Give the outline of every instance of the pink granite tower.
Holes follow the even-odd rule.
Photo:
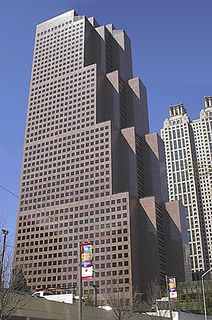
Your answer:
[[[112,284],[117,283],[122,291],[131,293],[133,289],[144,291],[150,281],[157,279],[163,285],[166,274],[176,275],[180,281],[185,279],[185,255],[187,240],[184,230],[185,216],[178,202],[167,203],[168,199],[163,144],[158,135],[149,133],[146,89],[138,77],[133,79],[130,40],[124,31],[115,29],[113,25],[99,26],[95,19],[77,15],[73,10],[37,25],[24,146],[17,222],[15,260],[17,264],[22,266],[29,287],[32,291],[39,287],[66,287],[77,286],[77,251],[78,239],[85,242],[92,242],[94,251],[94,279],[82,282],[84,294],[96,284],[102,294],[110,290]]]

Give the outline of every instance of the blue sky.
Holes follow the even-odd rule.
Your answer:
[[[5,0],[0,3],[0,95],[1,99],[0,128],[0,184],[14,193],[18,194],[24,134],[32,59],[35,25],[71,9],[76,9],[79,15],[94,16],[100,25],[111,23],[118,29],[124,29],[131,39],[134,76],[139,76],[147,88],[150,124],[151,131],[159,131],[165,118],[168,117],[168,106],[182,101],[187,109],[191,119],[197,118],[200,110],[203,106],[203,97],[212,95],[211,66],[212,40],[211,16],[212,8],[212,2],[208,0],[180,0],[176,1],[170,0],[133,0],[129,1],[123,0],[31,0]],[[5,225],[10,231],[10,235],[14,234],[17,210],[17,199],[0,188],[0,216],[5,216]]]

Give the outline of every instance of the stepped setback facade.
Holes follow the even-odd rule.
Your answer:
[[[164,121],[164,125],[161,131],[161,135],[165,145],[167,173],[169,196],[170,201],[180,200],[187,209],[187,226],[189,234],[190,255],[192,271],[194,280],[200,279],[201,273],[212,267],[212,228],[211,230],[212,221],[211,215],[212,209],[212,173],[211,168],[212,160],[211,156],[212,136],[212,97],[204,97],[205,108],[201,110],[199,119],[191,121],[189,118],[185,108],[181,102],[181,104],[169,107],[169,111],[170,117]]]
[[[83,282],[83,295],[97,286],[99,292],[103,295],[117,285],[120,291],[132,293],[133,289],[144,292],[150,282],[156,279],[163,285],[165,281],[165,274],[176,275],[181,282],[185,277],[187,243],[184,208],[176,201],[168,203],[168,195],[165,168],[165,158],[162,140],[157,134],[149,132],[146,90],[139,78],[133,78],[132,69],[130,40],[124,31],[115,29],[114,25],[99,26],[95,19],[77,15],[74,9],[38,25],[36,33],[24,146],[17,222],[14,263],[22,268],[30,290],[38,288],[77,287],[77,251],[78,241],[93,243],[93,252],[94,278]]]

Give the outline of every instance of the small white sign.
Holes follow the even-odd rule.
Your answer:
[[[85,279],[89,277],[92,277],[93,271],[93,266],[91,266],[86,268],[82,267],[82,278],[86,278]]]
[[[170,299],[177,299],[177,292],[176,291],[174,292],[170,292]]]

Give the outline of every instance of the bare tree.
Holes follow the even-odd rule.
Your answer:
[[[2,272],[1,276],[0,299],[0,320],[6,320],[10,319],[16,310],[22,307],[27,303],[28,297],[26,294],[23,294],[23,291],[27,289],[26,283],[23,272],[20,267],[12,267],[12,254],[9,249],[9,247],[7,244],[5,251],[4,258],[4,262],[1,268],[1,272]],[[0,240],[0,248],[2,254],[3,250],[3,244]],[[19,293],[22,292],[22,294]],[[0,225],[1,227],[1,222]]]
[[[163,294],[163,292],[161,289],[160,285],[157,280],[152,280],[148,285],[148,286],[147,290],[145,294],[142,298],[142,311],[152,311],[152,310],[156,305],[156,301],[162,298]]]
[[[94,297],[92,292],[90,291],[89,290],[85,297],[85,305],[88,306],[94,306]]]
[[[24,288],[25,282],[22,271],[20,269],[16,269],[13,273],[8,285],[5,282],[5,286],[1,288],[0,295],[0,319],[2,320],[6,320],[11,319],[12,316],[16,310],[22,307],[26,304],[28,300],[28,296],[23,293],[19,290]],[[5,280],[5,277],[2,278]]]
[[[121,291],[122,287],[117,286],[113,286],[110,291],[111,292],[108,292],[105,298],[106,302],[106,304],[112,308],[111,313],[114,319],[118,320],[122,320],[129,319],[133,316],[138,309],[138,306],[140,302],[139,297],[140,296],[136,293],[131,297],[129,297],[129,293],[125,293]]]
[[[163,296],[167,294],[165,288],[161,288],[160,283],[155,279],[149,283],[148,287],[145,294],[142,298],[142,302],[140,306],[140,311],[147,313],[148,315],[165,317],[169,317],[169,307],[168,296],[165,300]]]

